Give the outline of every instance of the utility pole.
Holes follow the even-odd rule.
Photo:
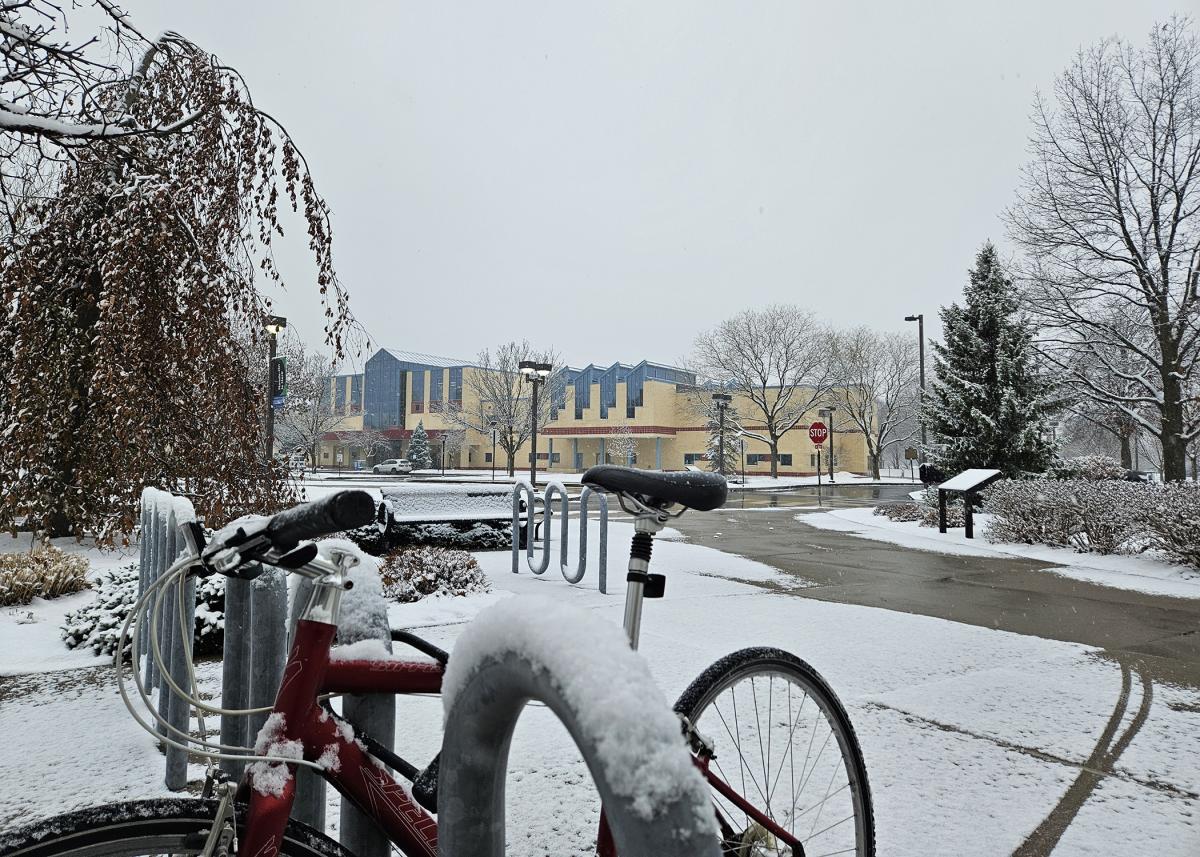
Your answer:
[[[521,373],[532,384],[531,436],[530,485],[536,486],[537,450],[537,425],[539,413],[538,406],[538,389],[552,371],[552,367],[549,363],[545,363],[529,360],[524,360],[519,362],[519,369]]]

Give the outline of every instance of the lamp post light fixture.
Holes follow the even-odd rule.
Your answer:
[[[725,422],[725,413],[730,404],[732,398],[729,394],[717,392],[712,394],[712,398],[715,403],[719,413],[719,436],[718,459],[718,472],[725,477],[725,448],[724,444]]]
[[[497,424],[496,419],[491,419],[489,423],[491,434],[492,443],[491,464],[491,481],[495,483],[496,467]]]
[[[275,398],[278,368],[276,364],[277,336],[288,325],[285,317],[272,315],[267,317],[264,328],[269,338],[269,370],[266,401],[266,454],[268,463],[272,461],[274,446],[274,420]]]
[[[923,314],[905,316],[906,323],[916,321],[918,325],[919,349],[919,401],[920,405],[919,418],[921,445],[919,452],[919,461],[924,464],[926,452],[927,440],[924,408],[925,398],[925,339],[923,331]]]
[[[531,447],[530,470],[530,485],[536,485],[537,454],[537,425],[539,413],[538,402],[538,388],[552,372],[552,364],[529,360],[522,360],[519,364],[519,370],[522,375],[532,386],[531,415]]]

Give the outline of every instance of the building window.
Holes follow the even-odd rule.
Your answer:
[[[431,370],[430,379],[430,386],[429,399],[431,406],[435,403],[437,404],[437,411],[440,412],[443,399],[443,380],[444,382],[443,370],[439,369]],[[434,407],[430,407],[431,412],[434,411]]]
[[[561,459],[561,453],[557,452],[552,454],[551,463],[559,463]]]
[[[484,462],[489,464],[492,460],[492,453],[487,451],[484,455]]]
[[[695,465],[708,460],[708,457],[706,453],[684,453],[684,465]]]
[[[779,457],[779,461],[781,465],[786,466],[792,466],[792,454],[781,454]]]
[[[425,391],[425,372],[422,370],[411,370],[412,388],[412,406],[411,411],[414,413],[424,413]]]
[[[463,369],[460,367],[449,369],[449,399],[461,408],[463,377]]]

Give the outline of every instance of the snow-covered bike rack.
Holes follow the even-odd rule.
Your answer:
[[[181,524],[197,520],[190,500],[148,486],[142,492],[140,520],[138,598],[157,581],[186,546],[178,528]],[[134,665],[134,669],[141,669],[145,686],[158,689],[157,702],[158,714],[175,729],[188,730],[190,714],[188,703],[174,694],[150,652],[150,622],[139,622],[136,629],[139,651],[146,653],[143,663]],[[176,588],[172,587],[163,594],[161,610],[155,619],[157,641],[170,676],[179,687],[188,689],[188,674],[181,634]],[[180,791],[187,785],[187,752],[167,744],[165,783],[170,790]],[[195,609],[195,579],[186,583],[184,611],[189,635],[194,633]],[[165,736],[167,728],[158,723],[158,733]]]
[[[569,515],[569,497],[564,484],[557,482],[549,482],[541,499],[545,510],[542,557],[535,563],[536,504],[538,499],[533,487],[527,482],[521,481],[514,486],[512,498],[512,573],[520,573],[520,554],[519,535],[521,523],[521,499],[525,499],[527,506],[526,564],[533,574],[540,575],[546,572],[551,562],[550,536],[553,524],[555,498],[559,498],[559,568],[567,583],[578,584],[583,580],[587,567],[588,529],[588,512],[591,499],[596,497],[599,507],[599,533],[598,588],[601,593],[607,593],[607,558],[608,504],[607,495],[584,486],[579,502],[580,533],[577,565],[573,570],[569,568],[570,540]]]
[[[719,849],[709,788],[693,764],[676,717],[652,679],[645,661],[630,648],[621,628],[581,609],[540,598],[511,598],[486,610],[459,636],[442,685],[446,725],[439,772],[438,833],[440,857],[502,857],[505,853],[504,786],[512,735],[527,701],[542,702],[564,724],[584,759],[599,792],[618,854],[663,857],[718,857]]]

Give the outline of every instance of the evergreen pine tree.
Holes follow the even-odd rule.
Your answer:
[[[432,465],[431,449],[427,433],[422,420],[414,430],[411,438],[407,457],[415,469],[430,469]]]
[[[935,462],[949,475],[971,468],[997,468],[1012,476],[1024,472],[1043,472],[1051,464],[1056,450],[1044,432],[1050,404],[1049,381],[1038,368],[1030,323],[1019,313],[1019,297],[1010,278],[1006,276],[994,246],[987,241],[978,254],[964,294],[964,305],[953,304],[941,310],[944,343],[933,343],[935,376],[926,406],[926,421],[933,440],[942,446],[934,451]]]
[[[728,477],[738,472],[739,467],[741,443],[739,437],[740,429],[740,418],[735,407],[727,407],[725,414],[724,437],[724,449],[721,448],[720,414],[715,406],[709,410],[706,423],[707,436],[706,451],[709,470],[713,472],[723,472]],[[722,471],[722,453],[724,466]]]

